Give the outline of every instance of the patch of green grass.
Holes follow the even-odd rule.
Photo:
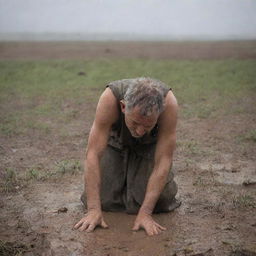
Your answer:
[[[1,95],[10,95],[23,98],[28,97],[29,98],[36,97],[35,102],[39,97],[42,99],[50,99],[57,103],[66,98],[80,98],[86,96],[91,89],[95,95],[95,89],[102,91],[108,82],[115,80],[140,76],[148,76],[157,78],[167,83],[176,93],[182,103],[202,102],[211,98],[214,100],[220,96],[231,97],[243,91],[256,89],[255,66],[256,61],[250,60],[245,61],[233,60],[211,61],[182,61],[160,60],[122,59],[110,60],[102,60],[80,61],[6,61],[0,61],[1,76],[0,79],[0,87]],[[86,71],[86,76],[79,76],[77,75],[80,70]]]
[[[212,105],[206,104],[201,104],[197,106],[196,111],[197,114],[196,114],[198,118],[205,119],[210,118],[208,117],[213,117],[215,112],[217,109],[217,107]]]
[[[243,138],[246,140],[256,142],[256,129],[254,130],[252,130],[243,135]]]
[[[70,159],[68,160],[63,160],[56,163],[51,169],[47,170],[42,167],[43,166],[38,166],[30,167],[23,171],[18,171],[14,168],[6,168],[4,174],[3,172],[3,177],[0,182],[1,191],[6,193],[15,192],[18,188],[22,187],[32,181],[39,180],[45,180],[64,175],[68,174],[72,175],[82,171],[82,168],[79,160]]]
[[[33,180],[45,180],[50,178],[54,176],[56,176],[68,174],[74,174],[81,171],[82,170],[81,165],[79,160],[71,159],[67,160],[63,160],[58,162],[56,162],[54,166],[48,170],[45,170],[41,167],[33,167],[29,168],[25,171],[25,175],[21,179],[26,181]]]
[[[24,252],[29,251],[29,249],[26,245],[22,244],[18,244],[10,242],[7,242],[0,240],[0,255],[7,256],[20,256],[24,254]]]
[[[238,244],[232,245],[233,249],[232,247],[232,252],[228,255],[231,256],[255,256],[256,254],[255,249],[253,250],[243,249],[243,245],[241,244],[242,245]]]
[[[65,173],[73,174],[81,171],[82,168],[81,167],[80,161],[76,160],[63,160],[61,161],[56,163],[55,169],[54,169],[53,173],[56,174],[67,174]]]
[[[177,147],[180,147],[182,152],[183,151],[184,151],[186,155],[191,156],[200,155],[205,154],[204,150],[201,148],[197,141],[193,140],[180,140],[178,141],[177,142]]]
[[[191,158],[185,158],[184,161],[186,167],[191,167],[195,166],[197,162],[195,160]]]
[[[25,177],[26,180],[39,180],[41,176],[40,174],[40,170],[36,168],[28,168],[30,169],[26,170]]]
[[[236,141],[239,145],[242,149],[243,147],[243,151],[246,152],[247,146],[248,145],[244,142],[254,142],[255,144],[256,140],[256,130],[254,129],[252,130],[250,130],[244,133],[239,135],[238,137],[237,135]]]
[[[2,185],[2,189],[3,191],[8,193],[13,191],[15,190],[15,186],[17,186],[18,180],[17,174],[17,170],[13,168],[6,168],[4,173],[3,176]]]
[[[25,134],[29,131],[34,130],[40,131],[43,134],[47,134],[51,132],[51,128],[48,123],[44,122],[40,120],[36,120],[33,115],[34,114],[30,115],[25,112],[18,113],[15,112],[11,113],[7,117],[2,119],[2,123],[0,125],[0,133],[4,135],[9,137],[17,135],[21,135]]]
[[[81,165],[79,160],[71,159],[69,160],[64,160],[57,162],[50,168],[49,169],[45,169],[41,167],[34,167],[28,168],[25,172],[25,174],[20,177],[20,182],[26,182],[36,180],[46,180],[64,175],[69,174],[73,175],[82,170]]]
[[[43,133],[48,132],[47,125],[40,125],[43,117],[57,123],[66,118],[76,118],[76,112],[82,103],[89,103],[96,104],[99,96],[107,83],[114,80],[143,76],[153,77],[161,80],[173,89],[181,108],[180,114],[185,117],[212,118],[220,111],[228,114],[237,110],[244,111],[239,104],[233,104],[241,98],[256,97],[256,60],[213,60],[209,61],[203,60],[194,61],[176,60],[117,59],[99,59],[89,61],[73,60],[29,61],[0,61],[0,112],[1,120],[0,133],[6,136],[25,133],[30,129],[37,129]],[[74,112],[66,113],[61,106],[67,102],[72,102]],[[81,71],[85,72],[84,76],[77,75]]]
[[[1,134],[8,136],[15,135],[19,134],[20,132],[20,126],[19,126],[21,122],[20,120],[20,116],[12,113],[9,113],[9,115],[5,117],[0,117],[0,130]]]
[[[0,128],[1,134],[2,134],[9,137],[9,136],[17,134],[17,126],[12,123],[2,123],[0,124]]]
[[[42,131],[40,132],[46,134],[50,133],[51,129],[49,125],[45,122],[41,122],[37,121],[35,122],[32,120],[27,120],[26,124],[26,128],[29,129],[37,130]]]
[[[26,169],[25,172],[17,172],[19,171],[15,168],[6,168],[3,177],[1,184],[2,182],[2,188],[3,192],[9,193],[10,192],[16,191],[17,186],[18,188],[26,183],[31,180],[39,180],[42,176],[40,172],[40,169],[35,167]]]
[[[196,142],[192,140],[193,141],[189,141],[185,143],[186,148],[187,148],[190,153],[191,154],[195,155],[195,154],[199,153],[200,149],[197,142]]]
[[[193,183],[194,186],[205,186],[206,184],[202,177],[197,177],[195,181]]]
[[[256,203],[255,198],[250,195],[246,194],[242,194],[233,198],[233,205],[237,208],[250,208],[248,207],[256,208]]]

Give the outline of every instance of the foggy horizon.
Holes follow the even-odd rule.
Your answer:
[[[139,2],[132,0],[124,0],[117,2],[113,0],[106,2],[102,0],[78,0],[71,2],[67,0],[59,0],[53,2],[49,0],[27,0],[25,1],[13,0],[6,1],[0,0],[0,40],[198,40],[233,40],[256,39],[256,1],[252,0],[243,1],[239,0],[175,0],[171,1],[165,0],[158,1],[154,0],[146,0]]]
[[[104,33],[106,34],[100,33],[83,34],[81,33],[59,33],[47,32],[45,33],[0,33],[0,41],[227,41],[252,40],[256,40],[256,36],[252,35],[253,36],[229,35],[224,36],[220,35],[174,35],[169,35],[139,34],[117,33]]]

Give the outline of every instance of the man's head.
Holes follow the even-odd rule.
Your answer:
[[[154,127],[157,121],[160,114],[163,110],[164,106],[164,92],[163,85],[160,81],[149,78],[138,78],[136,84],[131,84],[127,90],[123,100],[120,101],[122,111],[125,115],[125,122],[133,137],[137,138],[141,137],[145,134],[150,132]]]

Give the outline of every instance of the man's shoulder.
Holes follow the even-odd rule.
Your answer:
[[[177,100],[172,91],[170,90],[167,94],[165,100],[165,104],[164,111],[160,114],[158,122],[160,128],[161,127],[165,127],[168,129],[163,129],[167,132],[169,132],[171,130],[175,129],[177,121],[178,113],[178,105]]]
[[[178,105],[177,99],[176,98],[172,90],[169,90],[165,98],[165,107],[171,107],[173,109],[177,109]]]
[[[119,109],[120,109],[118,100],[116,98],[110,88],[106,88],[102,94],[101,95],[99,99],[96,111],[95,120],[96,121],[100,123],[112,123],[116,121],[118,119],[119,115]]]
[[[123,99],[126,92],[130,85],[131,86],[132,84],[136,84],[137,78],[133,78],[129,79],[125,79],[117,80],[111,82],[106,85],[107,88],[111,88],[110,89],[118,101],[119,99],[119,101]]]

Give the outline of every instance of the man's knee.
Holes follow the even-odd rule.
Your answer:
[[[170,180],[166,185],[158,200],[154,209],[154,213],[167,212],[169,212],[180,206],[181,203],[175,198],[178,189],[177,186],[176,182],[174,180]]]

